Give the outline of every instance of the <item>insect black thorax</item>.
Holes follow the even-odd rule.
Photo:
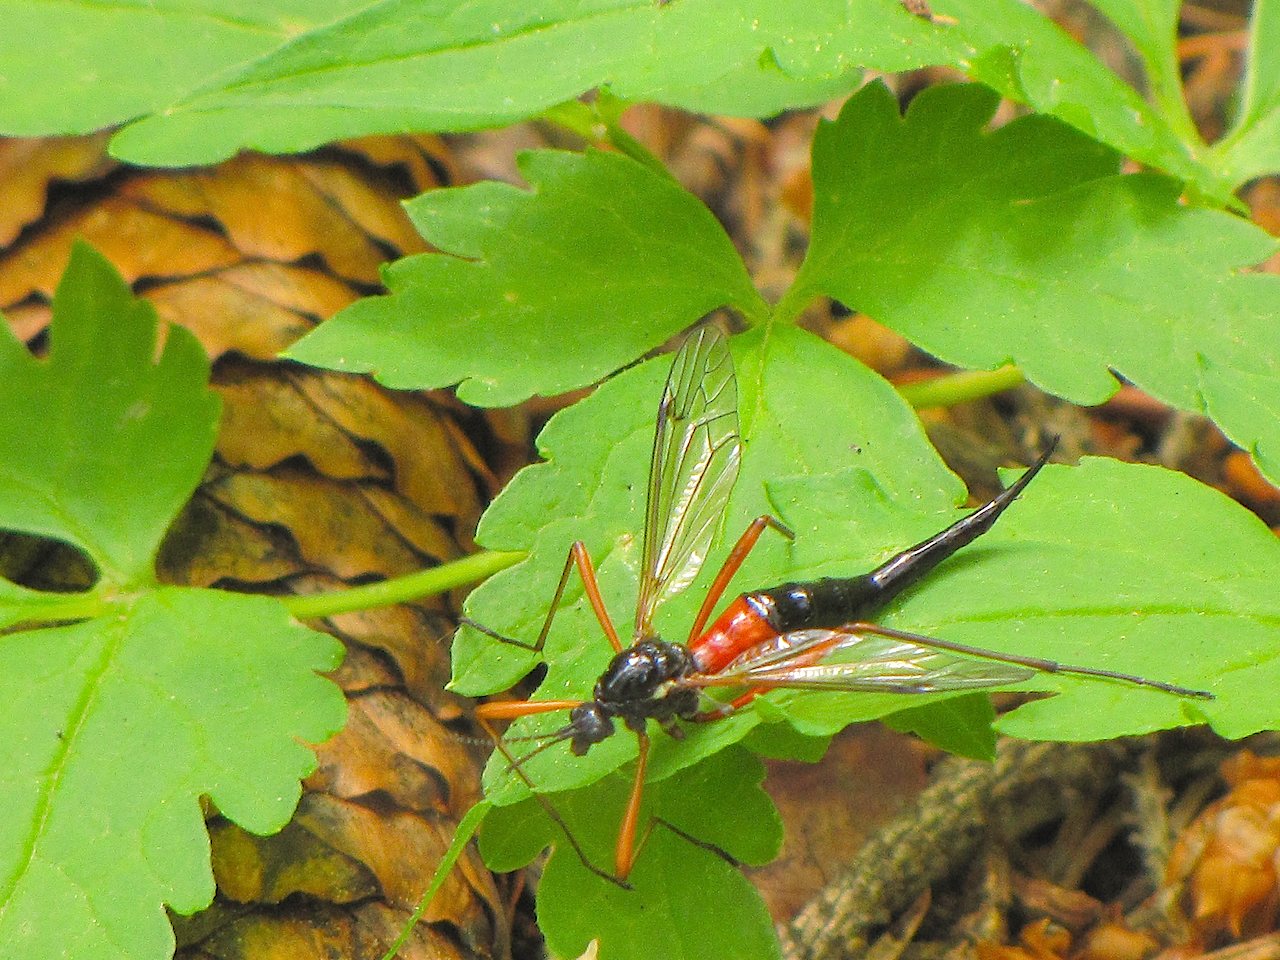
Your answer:
[[[574,709],[570,716],[570,726],[573,731],[571,749],[576,755],[584,754],[591,745],[602,741],[614,732],[613,718],[619,718],[634,732],[643,733],[648,719],[654,719],[668,728],[675,718],[691,718],[698,710],[698,694],[695,689],[681,685],[677,682],[694,671],[692,658],[685,646],[654,639],[643,639],[617,654],[596,683],[593,700]]]

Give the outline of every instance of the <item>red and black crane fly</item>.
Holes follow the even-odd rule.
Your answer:
[[[1053,445],[1012,485],[988,503],[933,536],[901,552],[863,576],[790,582],[740,595],[707,627],[730,581],[766,528],[792,538],[791,530],[770,515],[756,518],[737,541],[710,587],[684,644],[662,641],[653,627],[654,612],[663,601],[687,587],[701,569],[737,476],[741,457],[735,378],[726,339],[710,326],[693,332],[677,352],[659,404],[648,484],[643,537],[643,559],[632,642],[625,648],[604,604],[590,556],[581,540],[573,544],[543,626],[534,644],[507,639],[469,620],[464,622],[501,641],[541,651],[573,568],[579,570],[589,602],[615,654],[594,686],[593,699],[486,703],[476,709],[480,721],[492,733],[488,721],[569,709],[569,721],[525,757],[516,758],[495,734],[497,746],[561,829],[589,871],[624,887],[637,853],[636,837],[649,748],[648,721],[653,719],[670,735],[682,737],[679,721],[706,721],[724,717],[759,694],[774,688],[912,694],[994,687],[1025,680],[1041,671],[1100,677],[1205,700],[1212,694],[1132,675],[1003,653],[892,629],[870,622],[877,611],[948,557],[990,529],[1046,463]],[[614,733],[618,719],[639,738],[639,753],[634,782],[616,845],[614,873],[593,865],[551,803],[537,791],[522,766],[533,755],[565,739],[579,757]],[[734,688],[738,695],[722,703],[704,693],[715,687]]]

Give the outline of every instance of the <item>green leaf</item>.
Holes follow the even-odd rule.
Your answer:
[[[1258,519],[1221,494],[1172,471],[1088,458],[1077,469],[1050,465],[992,531],[888,607],[878,619],[889,626],[990,649],[1133,674],[1215,692],[1214,702],[1191,701],[1116,681],[1043,674],[1018,687],[1059,691],[1063,695],[1023,705],[1000,719],[998,730],[1034,740],[1096,740],[1207,721],[1225,737],[1236,738],[1280,724],[1275,704],[1243,691],[1269,688],[1280,637],[1280,602],[1268,585],[1280,567],[1280,543]],[[886,704],[903,702],[901,696],[780,693],[770,694],[807,733],[818,733],[886,713]],[[831,517],[821,505],[821,485],[798,500],[797,518],[821,517],[825,536],[838,540],[856,535],[863,517]],[[870,566],[864,563],[834,572],[850,574]],[[922,536],[939,522],[917,528]]]
[[[1117,388],[1112,369],[1177,408],[1210,416],[1274,478],[1280,478],[1280,357],[1273,325],[1280,308],[1280,278],[1241,270],[1275,253],[1278,244],[1262,231],[1228,214],[1179,206],[1176,185],[1149,175],[1115,176],[1116,159],[1097,144],[1046,118],[1026,118],[989,133],[982,130],[996,104],[993,95],[976,86],[926,90],[902,119],[888,90],[873,84],[847,103],[839,120],[820,129],[814,148],[815,210],[811,249],[786,305],[794,310],[819,291],[870,314],[950,363],[988,370],[1012,360],[1039,386],[1080,403],[1099,403]]]
[[[299,796],[299,779],[315,769],[314,755],[300,741],[323,741],[342,725],[346,708],[340,691],[313,671],[335,669],[342,656],[338,641],[292,623],[275,600],[162,587],[108,618],[8,635],[0,645],[0,735],[10,747],[0,786],[0,802],[7,813],[0,828],[0,941],[7,957],[166,958],[174,945],[162,903],[185,915],[208,905],[214,887],[199,796],[207,794],[224,814],[256,833],[275,832],[289,819]]]
[[[1195,688],[1218,689],[1223,671],[1267,635],[1273,603],[1263,585],[1280,562],[1273,536],[1254,518],[1211,491],[1162,471],[1090,462],[1078,471],[1051,466],[992,533],[883,612],[886,625],[984,647],[1142,675]],[[916,421],[881,380],[803,332],[775,327],[735,338],[746,452],[723,535],[731,539],[754,515],[775,512],[798,533],[794,545],[766,537],[744,566],[733,590],[804,577],[857,575],[957,519],[958,487],[922,442]],[[651,414],[665,363],[655,361],[618,376],[585,402],[553,419],[540,439],[546,462],[521,472],[486,515],[479,538],[493,548],[529,550],[530,558],[478,587],[467,606],[471,617],[508,637],[534,638],[563,566],[566,545],[581,538],[595,559],[605,601],[616,622],[625,624],[634,599]],[[1046,675],[1027,685],[1071,693],[1035,707],[1048,738],[1093,739],[1201,721],[1177,697],[1109,682]],[[544,651],[551,668],[536,696],[545,699],[586,699],[611,654],[585,603],[575,574]],[[767,699],[806,735],[819,736],[928,701],[889,694],[822,694],[776,691]],[[463,629],[454,642],[455,688],[471,696],[509,687],[535,665],[534,654]],[[546,750],[527,765],[539,788],[557,790],[586,785],[631,759],[633,748],[618,737],[594,747],[588,759],[572,758],[566,749]],[[659,779],[747,735],[760,719],[753,708],[720,723],[696,725],[682,743],[656,736],[650,778]],[[1197,636],[1207,616],[1227,609],[1218,582],[1242,584],[1240,614],[1218,628],[1222,644],[1170,665],[1162,643],[1132,646],[1117,639],[1138,629],[1168,636]],[[670,639],[682,640],[724,544],[696,584],[659,611],[658,625]],[[1229,735],[1268,723],[1267,716],[1224,700],[1201,709]],[[513,726],[514,736],[548,733],[564,724],[563,715],[544,715]],[[1205,522],[1221,532],[1222,548],[1208,553],[1198,544]],[[512,803],[526,792],[512,785],[492,799]],[[1143,552],[1151,543],[1170,568],[1155,568]],[[1023,525],[1040,522],[1046,529],[1030,544]],[[1091,589],[1078,597],[1072,591],[1079,580]]]
[[[119,585],[146,583],[154,577],[153,556],[164,533],[197,484],[212,452],[220,406],[217,396],[207,389],[208,362],[196,339],[184,328],[170,328],[157,363],[155,309],[133,296],[110,265],[87,245],[77,244],[54,301],[49,358],[36,360],[5,326],[0,323],[0,404],[6,429],[0,429],[0,527],[63,540],[85,550],[107,582]]]
[[[295,35],[321,29],[343,13],[363,6],[351,0],[319,0],[312,2],[237,3],[232,0],[208,3],[132,4],[108,7],[86,2],[35,5],[19,0],[0,0],[0,19],[7,27],[0,35],[0,62],[4,62],[8,94],[0,103],[0,124],[7,135],[36,136],[60,133],[83,133],[115,125],[170,105],[175,96],[197,89],[236,65],[255,62]],[[59,56],[48,56],[48,49],[58,49]]]
[[[635,598],[647,467],[658,395],[669,361],[664,359],[641,365],[610,380],[585,401],[553,418],[538,440],[545,462],[520,472],[483,517],[477,539],[486,546],[530,551],[530,558],[483,583],[468,598],[468,615],[504,635],[530,640],[537,635],[572,541],[582,538],[595,561],[606,603],[617,623],[628,625]],[[725,524],[725,536],[734,537],[757,515],[787,508],[772,499],[765,482],[780,470],[823,472],[853,459],[878,463],[877,483],[909,502],[945,509],[961,495],[961,486],[942,469],[912,413],[885,382],[809,334],[777,326],[734,338],[746,454]],[[587,694],[610,657],[609,648],[585,603],[575,574],[547,643],[547,660],[563,667],[552,671],[538,692],[545,699],[579,698]],[[454,690],[473,696],[507,688],[534,666],[534,655],[464,627],[454,641]],[[628,759],[632,752],[615,738],[593,749],[593,764],[563,757],[563,751],[548,751],[529,764],[539,780],[560,789],[591,781]],[[746,734],[756,721],[749,711],[726,722],[695,729],[678,751],[662,737],[655,747],[653,775],[691,763]],[[736,582],[756,586],[792,569],[787,558],[795,548],[770,533],[749,558]],[[695,585],[661,609],[657,625],[682,641],[714,569],[706,569]],[[529,732],[556,726],[555,717],[528,724]],[[842,410],[837,423],[815,412]],[[802,542],[811,532],[807,525],[798,530]]]
[[[1169,2],[1106,0],[1098,5],[1132,41],[1143,60],[1155,101],[1151,105],[1051,20],[1018,0],[937,0],[935,20],[911,15],[895,0],[856,0],[841,4],[707,0],[666,5],[648,0],[549,0],[534,7],[500,0],[467,6],[400,0],[370,6],[337,1],[302,6],[285,0],[245,8],[232,0],[201,5],[138,6],[105,12],[90,5],[39,6],[0,0],[0,14],[11,27],[0,40],[9,85],[24,92],[0,105],[0,131],[23,135],[82,132],[135,120],[114,139],[113,152],[130,162],[154,165],[211,164],[244,149],[294,153],[345,137],[410,130],[462,130],[498,126],[537,115],[601,86],[626,99],[658,101],[696,111],[761,116],[828,101],[858,87],[864,68],[891,73],[939,63],[951,66],[1144,162],[1195,185],[1200,194],[1226,202],[1240,182],[1276,167],[1271,47],[1273,13],[1261,2],[1255,14],[1254,52],[1240,128],[1221,151],[1206,151],[1189,120],[1179,85]],[[41,55],[49,46],[64,52],[58,59]]]
[[[731,305],[750,316],[766,310],[724,230],[702,203],[670,180],[625,157],[592,151],[585,155],[542,151],[522,154],[519,165],[532,191],[492,182],[422,195],[407,206],[423,236],[446,253],[422,255],[397,262],[385,274],[392,295],[360,300],[294,346],[286,355],[303,362],[356,372],[373,372],[380,381],[395,388],[424,388],[460,383],[459,397],[483,405],[514,404],[536,393],[552,395],[596,382],[720,306]]]
[[[370,7],[322,24],[302,20],[297,33],[269,54],[232,61],[202,89],[179,88],[174,104],[118,134],[113,151],[132,162],[163,165],[215,162],[247,147],[273,152],[302,150],[342,137],[408,129],[459,130],[500,125],[523,119],[603,84],[627,99],[665,101],[694,109],[774,113],[791,106],[818,103],[858,86],[863,65],[894,72],[956,57],[948,31],[909,13],[893,0],[858,0],[850,4],[744,4],[721,0],[667,5],[645,0],[550,0],[533,6],[501,0],[468,6],[400,0]]]
[[[754,728],[742,741],[743,746],[762,757],[816,763],[824,757],[832,739],[828,736],[812,737],[800,733],[792,724],[785,722],[785,713],[779,711],[767,700],[759,700],[754,709],[762,718],[762,724]],[[778,722],[771,722],[771,712],[775,715]]]
[[[537,803],[529,799],[519,806],[495,808],[487,817],[481,837],[481,851],[493,869],[512,869],[527,862],[549,844],[555,849],[539,884],[538,917],[551,954],[578,957],[592,939],[599,939],[600,955],[616,960],[662,957],[704,959],[778,956],[778,947],[769,916],[754,887],[721,855],[687,840],[661,824],[653,824],[629,879],[633,890],[623,890],[589,872]],[[782,833],[778,815],[761,787],[763,765],[744,751],[734,747],[647,789],[640,833],[644,835],[650,814],[660,816],[703,844],[709,844],[745,863],[761,864],[775,857]],[[592,790],[552,796],[557,809],[597,867],[611,871],[619,824],[631,784],[629,777],[612,776]]]
[[[1260,521],[1216,492],[1165,470],[1087,459],[1079,469],[1050,465],[992,531],[888,606],[880,619],[889,626],[989,649],[1130,673],[1217,692],[1215,702],[1192,701],[1114,680],[1045,673],[1017,687],[1058,693],[1005,715],[1000,728],[1023,736],[1058,739],[1104,738],[1208,721],[1227,737],[1280,724],[1274,702],[1246,691],[1271,688],[1280,647],[1280,602],[1271,586],[1280,563],[1280,545]],[[668,639],[681,640],[726,545],[753,516],[774,512],[797,532],[795,543],[765,538],[729,591],[804,578],[858,575],[959,518],[960,487],[923,441],[918,422],[883,381],[830,347],[794,327],[770,326],[733,338],[745,448],[742,471],[720,539],[700,580],[658,612],[658,625]],[[479,538],[493,548],[531,550],[528,560],[489,580],[472,594],[467,613],[505,635],[532,640],[542,621],[570,542],[581,537],[595,558],[606,605],[621,625],[634,601],[646,465],[654,411],[667,362],[659,359],[623,373],[550,422],[539,441],[547,461],[520,473],[486,515]],[[656,791],[751,734],[762,721],[792,723],[808,755],[813,740],[851,723],[910,712],[908,725],[972,756],[990,752],[990,711],[971,695],[819,694],[776,689],[723,721],[687,725],[680,741],[653,730],[648,784]],[[609,864],[618,811],[625,805],[626,777],[614,773],[635,760],[635,741],[623,731],[577,758],[559,743],[522,764],[539,791],[584,810],[580,838],[597,864]],[[544,651],[549,669],[536,698],[585,700],[612,653],[584,603],[575,574]],[[488,797],[496,806],[488,825],[490,862],[511,869],[561,838],[500,760],[485,773]],[[464,629],[455,640],[455,687],[471,695],[504,688],[534,666],[533,654]],[[615,911],[608,885],[578,868],[562,894],[542,890],[544,918],[599,897]],[[740,798],[722,787],[700,795],[690,786],[679,793],[692,806],[736,823]],[[561,713],[527,718],[511,726],[511,737],[536,737],[564,726]],[[661,847],[645,847],[636,869],[670,873]],[[703,902],[728,903],[737,894],[708,877],[702,887]],[[715,939],[715,917],[702,917],[694,931]],[[556,862],[569,871],[577,857],[561,852]],[[771,753],[786,740],[769,737]]]
[[[884,718],[884,723],[893,730],[914,734],[934,745],[953,754],[977,760],[991,761],[995,759],[996,736],[993,726],[996,716],[989,696],[983,692],[949,698],[942,702],[901,710]]]
[[[1219,144],[1215,144],[1212,152],[1226,179],[1235,183],[1241,183],[1280,170],[1280,39],[1280,6],[1272,0],[1258,0],[1252,5],[1250,43],[1246,56],[1247,69],[1242,94],[1242,103],[1235,124]]]
[[[957,20],[956,30],[978,54],[971,61],[958,64],[965,72],[1008,97],[1054,117],[1132,158],[1197,186],[1201,193],[1226,203],[1237,183],[1225,180],[1221,168],[1206,161],[1205,151],[1188,113],[1181,92],[1168,4],[1161,0],[1144,0],[1140,3],[1110,0],[1098,4],[1133,41],[1142,58],[1155,102],[1151,104],[1062,28],[1034,8],[1014,0],[939,0],[934,11]]]
[[[255,833],[277,830],[288,820],[315,758],[304,742],[322,741],[342,725],[346,706],[339,690],[316,672],[336,668],[343,650],[336,640],[293,623],[277,600],[154,585],[151,568],[160,537],[207,465],[219,406],[207,388],[208,364],[189,333],[172,327],[156,360],[154,313],[133,298],[109,265],[86,247],[77,247],[55,299],[49,359],[35,361],[5,328],[0,346],[0,527],[62,538],[86,550],[103,574],[95,589],[81,594],[42,593],[0,580],[0,625],[35,625],[0,635],[0,738],[8,747],[0,795],[0,956],[125,960],[169,957],[175,944],[163,907],[187,914],[208,904],[214,890],[200,798],[207,795],[223,814]]]
[[[540,449],[550,462],[523,471],[496,500],[484,517],[477,538],[488,547],[503,544],[531,552],[529,559],[481,584],[468,599],[468,615],[504,635],[531,640],[537,633],[563,566],[565,552],[573,539],[583,539],[596,562],[605,601],[616,622],[626,625],[634,608],[645,477],[658,393],[668,363],[665,359],[635,368],[606,383],[588,400],[555,417],[540,437]],[[915,417],[885,382],[812,336],[787,326],[756,331],[734,339],[747,452],[725,525],[726,536],[734,537],[757,515],[786,509],[771,497],[765,481],[779,469],[822,471],[837,462],[865,458],[879,463],[878,482],[908,502],[945,509],[960,496],[962,487],[941,468]],[[582,597],[575,574],[548,641],[546,657],[554,666],[537,693],[541,699],[587,698],[611,652]],[[534,665],[534,655],[463,628],[454,641],[454,690],[472,695],[508,688]],[[593,748],[589,759],[573,758],[566,749],[547,750],[526,765],[540,788],[560,790],[591,783],[633,758],[635,746],[616,736]],[[681,744],[656,736],[649,778],[655,781],[718,751],[748,734],[760,720],[756,711],[742,711],[724,722],[696,726]],[[737,583],[752,587],[776,581],[796,567],[787,561],[794,548],[770,534],[746,562]],[[657,624],[672,639],[683,640],[714,570],[706,569],[695,585],[660,610]],[[564,724],[563,716],[550,715],[516,724],[513,736],[546,733]],[[509,781],[501,792],[489,795],[495,803],[512,803],[527,792]],[[847,410],[835,424],[815,411]],[[859,539],[875,535],[875,525],[868,525]],[[812,533],[807,525],[798,529],[802,540]],[[871,716],[902,707],[898,702]]]

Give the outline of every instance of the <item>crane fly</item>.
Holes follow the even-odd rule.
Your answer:
[[[732,578],[766,529],[794,536],[782,522],[767,514],[754,520],[732,548],[714,580],[683,644],[661,640],[652,623],[659,605],[691,584],[703,565],[737,477],[741,458],[735,377],[726,338],[712,327],[692,333],[676,354],[659,403],[648,482],[643,535],[643,557],[631,644],[625,646],[605,607],[591,558],[581,540],[572,545],[545,621],[534,644],[507,639],[469,620],[463,621],[498,640],[541,652],[572,571],[578,569],[586,596],[615,654],[595,684],[592,699],[486,703],[476,713],[509,763],[560,828],[588,870],[624,888],[637,854],[636,838],[649,749],[648,721],[653,720],[670,735],[681,737],[680,721],[702,722],[725,717],[761,693],[775,688],[913,694],[997,687],[1022,681],[1040,673],[1068,673],[1114,680],[1192,698],[1211,699],[1209,693],[1128,674],[1003,653],[884,627],[870,621],[879,609],[951,555],[987,531],[1047,463],[1053,444],[1017,481],[984,506],[862,576],[790,582],[740,595],[712,622],[711,617]],[[617,840],[613,872],[592,863],[550,801],[538,791],[523,766],[530,757],[564,740],[578,757],[613,734],[618,720],[638,738],[638,758],[633,784]],[[488,722],[568,709],[569,721],[522,758],[514,755]],[[727,702],[710,698],[709,688],[730,688],[736,692]]]

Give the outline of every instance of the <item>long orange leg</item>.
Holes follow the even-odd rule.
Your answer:
[[[549,700],[545,701],[492,701],[476,706],[475,714],[482,723],[486,720],[499,719],[511,719],[559,710],[571,710],[581,705],[584,701],[576,700]]]
[[[608,613],[603,600],[593,564],[583,542],[575,541],[570,550],[570,557],[576,562],[583,581],[585,593],[600,624],[616,653],[621,651],[623,647],[616,629]],[[554,606],[539,636],[538,645],[540,649],[549,631],[551,617],[554,613]],[[555,601],[557,606],[568,575],[569,561],[566,561],[566,571],[562,577]]]
[[[550,741],[522,758],[515,757],[491,725],[490,720],[515,718],[577,707],[584,702],[579,700],[554,700],[550,701],[494,702],[478,705],[475,717],[515,772],[525,784],[550,818],[560,829],[584,866],[594,874],[625,889],[632,889],[624,879],[630,868],[630,860],[625,872],[611,873],[595,865],[587,855],[561,815],[549,799],[539,792],[523,766],[524,761],[554,743]],[[592,562],[583,541],[576,541],[571,547],[548,613],[537,639],[533,645],[504,637],[473,621],[464,618],[464,622],[496,639],[538,652],[543,648],[572,570],[576,564],[582,578],[586,595],[601,626],[615,651],[620,653],[622,644],[605,606]],[[643,783],[643,768],[646,757],[643,751],[640,758],[641,770],[636,784]],[[635,804],[637,814],[639,797],[637,792]]]
[[[637,734],[639,749],[636,771],[630,796],[620,828],[615,851],[615,869],[618,877],[625,880],[634,865],[635,857],[638,850],[635,840],[642,801],[649,746],[649,738],[645,733]]]
[[[639,734],[639,754],[636,773],[629,801],[620,829],[615,854],[615,867],[618,877],[624,880],[629,876],[638,855],[656,825],[660,824],[675,834],[693,845],[713,853],[735,866],[742,865],[738,860],[716,845],[696,838],[671,822],[659,816],[651,816],[640,840],[636,842],[650,741],[646,735]]]
[[[795,534],[785,524],[770,515],[762,515],[751,522],[730,552],[715,579],[710,587],[691,629],[688,642],[692,644],[701,634],[728,585],[756,544],[765,529],[772,528],[788,539],[795,539]]]
[[[620,653],[622,646],[617,631],[607,611],[601,593],[593,564],[583,542],[575,541],[570,548],[561,577],[536,642],[532,644],[502,635],[467,617],[462,617],[459,622],[467,625],[499,641],[535,652],[541,652],[548,635],[571,573],[576,564],[583,582],[585,593],[600,624],[615,651]]]
[[[633,889],[627,879],[634,866],[637,857],[655,826],[661,824],[688,842],[714,853],[735,866],[740,865],[739,861],[714,844],[702,841],[661,817],[651,816],[642,837],[636,841],[642,804],[650,743],[648,735],[638,734],[638,759],[633,785],[620,827],[615,850],[615,871],[611,873],[599,867],[591,861],[559,812],[547,797],[539,793],[523,765],[530,758],[558,741],[549,742],[520,758],[515,757],[487,720],[492,717],[508,715],[507,711],[493,710],[480,711],[487,707],[519,707],[525,704],[486,704],[477,710],[477,719],[508,763],[529,789],[549,817],[559,828],[586,869],[603,879],[627,890]],[[550,712],[547,708],[529,712]],[[544,707],[549,701],[531,706]],[[577,702],[563,701],[568,704]]]
[[[509,766],[520,778],[530,790],[533,796],[542,807],[547,815],[559,828],[585,868],[600,878],[627,890],[633,889],[625,879],[625,875],[617,875],[595,865],[588,856],[559,812],[547,797],[538,792],[536,786],[523,767],[523,760],[514,756],[502,739],[484,717],[478,715],[477,719],[507,761]]]

